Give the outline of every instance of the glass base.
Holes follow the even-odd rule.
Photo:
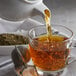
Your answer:
[[[59,71],[52,71],[46,72],[48,71],[42,71],[38,69],[37,72],[38,72],[38,76],[60,76],[66,71],[63,71],[67,69],[65,68]]]
[[[54,73],[44,73],[43,76],[59,76],[64,72],[62,71]]]

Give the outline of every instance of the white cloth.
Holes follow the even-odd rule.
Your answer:
[[[19,34],[23,34],[25,37],[27,35],[27,31],[34,27],[41,25],[42,25],[42,24],[32,19],[29,18],[24,21],[16,22],[4,21],[6,20],[0,20],[0,33],[7,33],[5,32],[14,33],[17,34],[15,33]],[[11,55],[11,53],[15,46],[0,46],[0,55]]]
[[[24,21],[20,21],[16,22],[8,21],[1,19],[0,20],[0,33],[9,32],[14,32],[18,30],[19,29],[29,30],[30,29],[38,25],[43,25],[41,23],[32,19],[29,18]]]

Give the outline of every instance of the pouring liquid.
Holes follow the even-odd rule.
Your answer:
[[[52,32],[51,28],[50,24],[51,26],[50,21],[50,17],[51,15],[49,10],[47,9],[44,10],[45,15],[45,19],[46,25],[47,34],[48,36],[52,36]]]
[[[51,21],[51,12],[47,9],[44,10],[44,13],[45,13],[45,23],[46,23],[46,30],[47,30],[47,39],[50,42],[50,40],[56,40],[56,41],[58,40],[58,41],[63,41],[63,37],[58,35],[54,35],[52,34],[52,27],[50,22]],[[57,40],[56,39],[57,39]]]
[[[66,61],[69,54],[69,50],[66,46],[66,43],[64,42],[63,41],[69,38],[67,38],[67,37],[59,35],[54,35],[53,36],[50,22],[50,18],[51,14],[50,16],[50,11],[47,9],[44,10],[45,15],[45,19],[46,25],[47,34],[42,35],[36,38],[34,38],[32,43],[37,45],[33,46],[35,45],[31,46],[32,44],[29,45],[30,51],[31,56],[34,63],[38,68],[44,71],[56,71],[65,67],[66,65]],[[36,44],[35,42],[36,39]]]

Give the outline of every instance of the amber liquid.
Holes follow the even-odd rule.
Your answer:
[[[67,62],[67,60],[69,53],[69,49],[67,49],[66,44],[66,42],[62,42],[67,39],[66,37],[58,36],[50,37],[50,41],[48,43],[47,38],[47,36],[43,35],[45,36],[41,36],[32,40],[34,41],[32,42],[34,45],[29,44],[30,49],[30,53],[33,61],[34,63],[39,69],[47,71],[56,71],[61,69],[65,67]],[[36,43],[35,41],[36,39]]]
[[[66,44],[66,43],[67,42],[63,41],[67,39],[67,37],[56,35],[52,35],[51,26],[50,22],[50,18],[51,14],[50,16],[50,11],[46,9],[44,11],[45,15],[45,19],[46,25],[47,34],[33,39],[33,41],[29,44],[30,52],[32,59],[34,63],[39,69],[47,71],[56,71],[61,69],[65,67],[67,62],[67,60],[69,53],[69,49],[67,49]]]

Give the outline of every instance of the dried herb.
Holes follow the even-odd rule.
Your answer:
[[[0,34],[0,45],[17,45],[24,44],[28,44],[29,41],[27,37],[20,35],[15,34],[3,33],[4,34]]]

